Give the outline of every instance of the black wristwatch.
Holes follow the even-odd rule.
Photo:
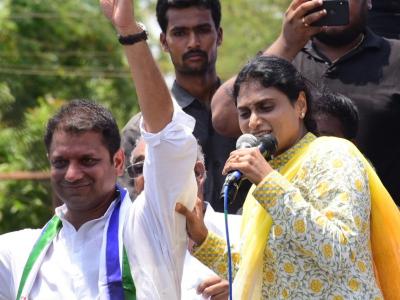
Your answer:
[[[137,22],[138,26],[144,30],[140,32],[135,34],[124,36],[118,34],[118,40],[120,44],[125,45],[132,45],[138,42],[147,40],[148,36],[147,32],[145,28],[144,24]]]

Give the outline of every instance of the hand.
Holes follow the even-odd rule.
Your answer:
[[[195,205],[193,211],[188,210],[185,206],[179,203],[176,204],[175,211],[185,216],[186,218],[186,226],[187,232],[190,238],[198,245],[202,244],[206,238],[208,234],[208,230],[204,223],[203,201],[198,198]]]
[[[124,32],[130,33],[130,30],[137,27],[134,17],[134,12],[132,0],[100,0],[100,5],[102,10],[104,14],[113,24],[119,33],[126,33]]]
[[[256,146],[252,148],[248,148],[236,150],[231,153],[225,165],[222,173],[225,175],[231,171],[238,170],[243,173],[243,175],[253,183],[258,184],[273,170],[260,152]]]
[[[218,276],[211,276],[203,281],[197,288],[197,292],[198,294],[202,294],[203,297],[209,299],[207,298],[211,297],[211,300],[228,300],[229,292],[229,285],[228,281],[223,279]]]
[[[326,15],[326,11],[322,10],[310,14],[309,12],[313,9],[322,6],[322,0],[293,0],[293,1],[288,8],[285,13],[281,34],[271,47],[270,47],[263,53],[266,55],[277,55],[291,61],[310,39],[314,35],[325,30],[325,27],[311,26],[309,25]]]

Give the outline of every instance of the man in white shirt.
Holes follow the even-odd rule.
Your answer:
[[[74,101],[66,105],[48,123],[45,139],[51,168],[51,180],[53,191],[64,204],[56,210],[56,214],[42,230],[24,230],[0,236],[0,299],[136,299],[180,299],[180,284],[187,241],[184,217],[174,212],[176,201],[193,208],[196,199],[197,189],[193,168],[196,158],[196,142],[192,134],[194,120],[173,105],[169,92],[144,40],[140,37],[124,47],[135,83],[143,118],[141,129],[143,137],[147,144],[147,159],[144,166],[145,190],[133,206],[125,189],[116,186],[116,177],[122,173],[124,158],[117,125],[110,112],[99,105],[86,101]],[[137,25],[132,15],[132,1],[126,0],[117,2],[102,0],[101,4],[106,16],[110,18],[122,37],[129,35],[144,37],[143,30]]]

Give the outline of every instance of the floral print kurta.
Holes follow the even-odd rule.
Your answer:
[[[346,140],[335,138],[317,138],[309,133],[293,147],[270,161],[271,166],[276,169],[251,191],[254,197],[272,217],[273,223],[264,253],[263,278],[262,294],[264,299],[384,299],[375,281],[370,244],[370,199],[368,179],[363,163],[355,153],[355,146]],[[222,276],[226,277],[226,241],[210,232],[206,240],[195,252],[195,256]],[[308,147],[297,173],[290,182],[279,173],[280,169],[304,147]],[[236,253],[233,258],[236,268],[241,257]]]

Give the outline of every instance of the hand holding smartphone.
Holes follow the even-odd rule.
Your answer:
[[[325,9],[327,13],[324,17],[310,24],[310,26],[341,26],[349,24],[349,4],[348,0],[324,0],[322,6],[321,6],[310,11],[307,15],[317,12],[323,9]]]

